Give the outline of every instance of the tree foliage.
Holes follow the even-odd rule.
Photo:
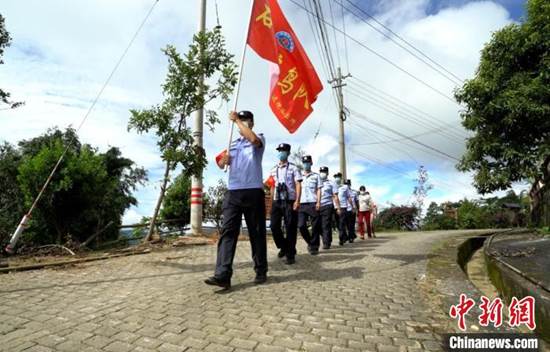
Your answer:
[[[139,133],[147,133],[154,130],[162,159],[170,164],[171,171],[179,165],[183,167],[183,174],[187,177],[199,174],[206,164],[205,154],[203,148],[194,145],[192,130],[187,124],[187,120],[192,113],[203,107],[209,102],[218,98],[228,101],[237,80],[236,66],[233,61],[233,56],[225,48],[225,41],[218,27],[211,31],[201,32],[195,35],[187,53],[182,57],[173,46],[168,45],[163,51],[168,58],[168,72],[165,82],[162,86],[164,99],[162,103],[143,110],[131,110],[131,116],[128,126],[128,130],[135,130]],[[212,128],[219,120],[215,111],[206,109],[206,125]]]
[[[167,189],[166,194],[163,201],[163,205],[159,216],[164,220],[178,220],[178,221],[167,223],[167,227],[174,228],[182,228],[190,223],[190,204],[191,182],[190,178],[182,174],[177,177],[174,180]]]
[[[457,202],[450,202],[439,204],[432,202],[429,206],[426,215],[423,220],[422,230],[472,229],[493,228],[506,228],[526,225],[526,213],[529,207],[527,195],[523,192],[518,195],[511,189],[504,197],[494,197],[470,200],[466,198]],[[518,207],[513,209],[508,208],[511,206]],[[453,217],[456,213],[456,219]]]
[[[0,64],[4,64],[3,57],[4,52],[5,48],[9,47],[12,39],[9,33],[5,27],[5,19],[0,13]],[[12,108],[22,105],[22,102],[14,102],[10,100],[10,93],[5,91],[0,88],[0,103],[7,104]]]
[[[2,198],[2,203],[10,205],[0,215],[0,233],[5,241],[25,211],[30,207],[68,142],[73,141],[58,169],[34,211],[28,229],[24,232],[23,243],[31,244],[63,243],[67,241],[83,242],[91,235],[102,229],[109,223],[114,224],[98,237],[97,241],[118,237],[118,230],[124,211],[132,205],[137,205],[137,200],[131,195],[137,186],[147,178],[143,168],[136,168],[130,159],[123,158],[118,148],[111,148],[103,153],[88,145],[79,143],[74,130],[68,129],[64,132],[54,129],[39,137],[20,142],[18,148],[6,145],[2,148],[0,158],[0,177],[8,182],[17,190]]]
[[[475,134],[467,141],[467,149],[457,166],[460,171],[474,171],[474,186],[483,194],[509,188],[513,182],[528,180],[534,185],[542,181],[547,192],[550,177],[550,3],[545,0],[528,0],[527,5],[527,18],[523,24],[512,24],[494,33],[492,38],[482,51],[480,63],[474,78],[466,82],[455,94],[458,101],[465,104],[465,109],[462,113],[464,127]]]
[[[157,144],[160,150],[162,159],[165,163],[165,170],[156,206],[151,219],[151,224],[145,240],[149,240],[154,232],[155,222],[161,206],[170,174],[179,164],[182,168],[182,174],[186,177],[199,176],[207,163],[204,149],[195,143],[191,128],[187,125],[187,120],[193,112],[203,108],[213,100],[219,98],[223,101],[228,101],[233,89],[237,82],[236,66],[233,60],[233,55],[228,52],[225,47],[225,40],[222,36],[220,26],[211,31],[202,31],[195,35],[187,53],[182,57],[173,46],[168,45],[163,51],[168,56],[168,72],[163,86],[164,102],[143,110],[131,110],[131,116],[128,126],[128,130],[135,130],[139,133],[146,133],[153,131],[157,138]],[[212,130],[219,121],[216,111],[206,109],[205,114],[205,124]]]
[[[213,221],[219,233],[220,229],[221,230],[223,210],[223,202],[226,194],[228,190],[227,186],[223,179],[220,179],[217,185],[213,187],[209,187],[207,192],[204,198],[204,207],[205,217],[210,220]]]
[[[396,205],[392,204],[391,206],[381,211],[376,219],[376,228],[390,230],[416,230],[418,227],[418,217],[419,209],[414,206]]]

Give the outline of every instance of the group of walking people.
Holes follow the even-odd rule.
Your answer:
[[[333,180],[328,180],[329,170],[327,166],[321,166],[318,173],[313,171],[313,161],[310,155],[302,156],[303,171],[296,165],[288,161],[291,149],[290,144],[280,143],[277,148],[279,163],[271,170],[268,184],[271,189],[272,204],[270,218],[270,226],[275,244],[279,250],[278,257],[285,259],[285,264],[295,264],[297,235],[298,230],[306,242],[310,255],[317,255],[322,241],[324,251],[331,248],[333,223],[338,224],[339,238],[339,245],[343,246],[346,242],[353,243],[356,238],[356,218],[361,239],[365,239],[365,230],[369,238],[374,236],[373,220],[376,214],[376,206],[368,192],[361,186],[358,192],[352,189],[350,180],[343,180],[341,173],[336,173]],[[254,281],[257,285],[266,282],[268,269],[267,256],[265,197],[262,170],[262,160],[266,145],[265,136],[253,132],[254,116],[250,111],[230,112],[230,120],[235,123],[241,136],[231,143],[229,150],[222,153],[215,159],[221,169],[229,167],[228,190],[223,201],[223,222],[218,243],[216,265],[214,275],[205,280],[206,284],[218,286],[227,289],[231,287],[232,267],[243,215],[247,225],[256,275]]]

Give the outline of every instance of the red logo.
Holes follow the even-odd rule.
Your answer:
[[[534,310],[535,308],[535,300],[531,295],[519,300],[514,296],[512,300],[509,309],[509,314],[510,318],[509,323],[510,326],[519,326],[525,324],[530,330],[534,330],[536,327]]]
[[[535,330],[536,326],[535,319],[535,299],[531,296],[527,296],[520,300],[515,297],[511,300],[508,312],[510,317],[508,323],[510,327],[518,327],[525,324],[531,330]],[[478,317],[479,324],[486,327],[491,323],[496,327],[501,326],[503,321],[502,309],[504,305],[502,299],[496,298],[492,301],[488,298],[482,295],[480,307],[481,313]],[[465,315],[476,305],[475,301],[464,294],[460,294],[459,304],[451,306],[449,312],[450,317],[458,320],[458,326],[460,330],[465,331],[466,327]]]
[[[450,307],[450,311],[449,313],[451,317],[456,319],[458,317],[459,320],[458,325],[461,330],[464,331],[466,330],[465,320],[465,316],[475,305],[475,301],[469,298],[464,294],[460,294],[460,303],[456,306],[454,305]]]

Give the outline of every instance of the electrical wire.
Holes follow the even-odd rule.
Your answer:
[[[357,44],[400,71],[424,86],[429,89],[446,99],[453,103],[459,105],[453,98],[437,88],[434,87],[420,78],[411,73],[383,55],[374,50],[362,42],[352,36],[346,33],[345,36]],[[289,0],[293,3],[298,7],[307,12],[310,11],[301,5],[295,0]],[[314,16],[318,18],[318,21],[323,23],[325,25],[331,26],[329,23],[318,15],[314,14]],[[341,30],[333,26],[333,28],[343,34],[345,34]]]

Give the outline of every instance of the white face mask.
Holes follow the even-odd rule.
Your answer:
[[[320,176],[322,180],[326,180],[328,176],[328,174],[323,172],[322,173],[321,171]]]

